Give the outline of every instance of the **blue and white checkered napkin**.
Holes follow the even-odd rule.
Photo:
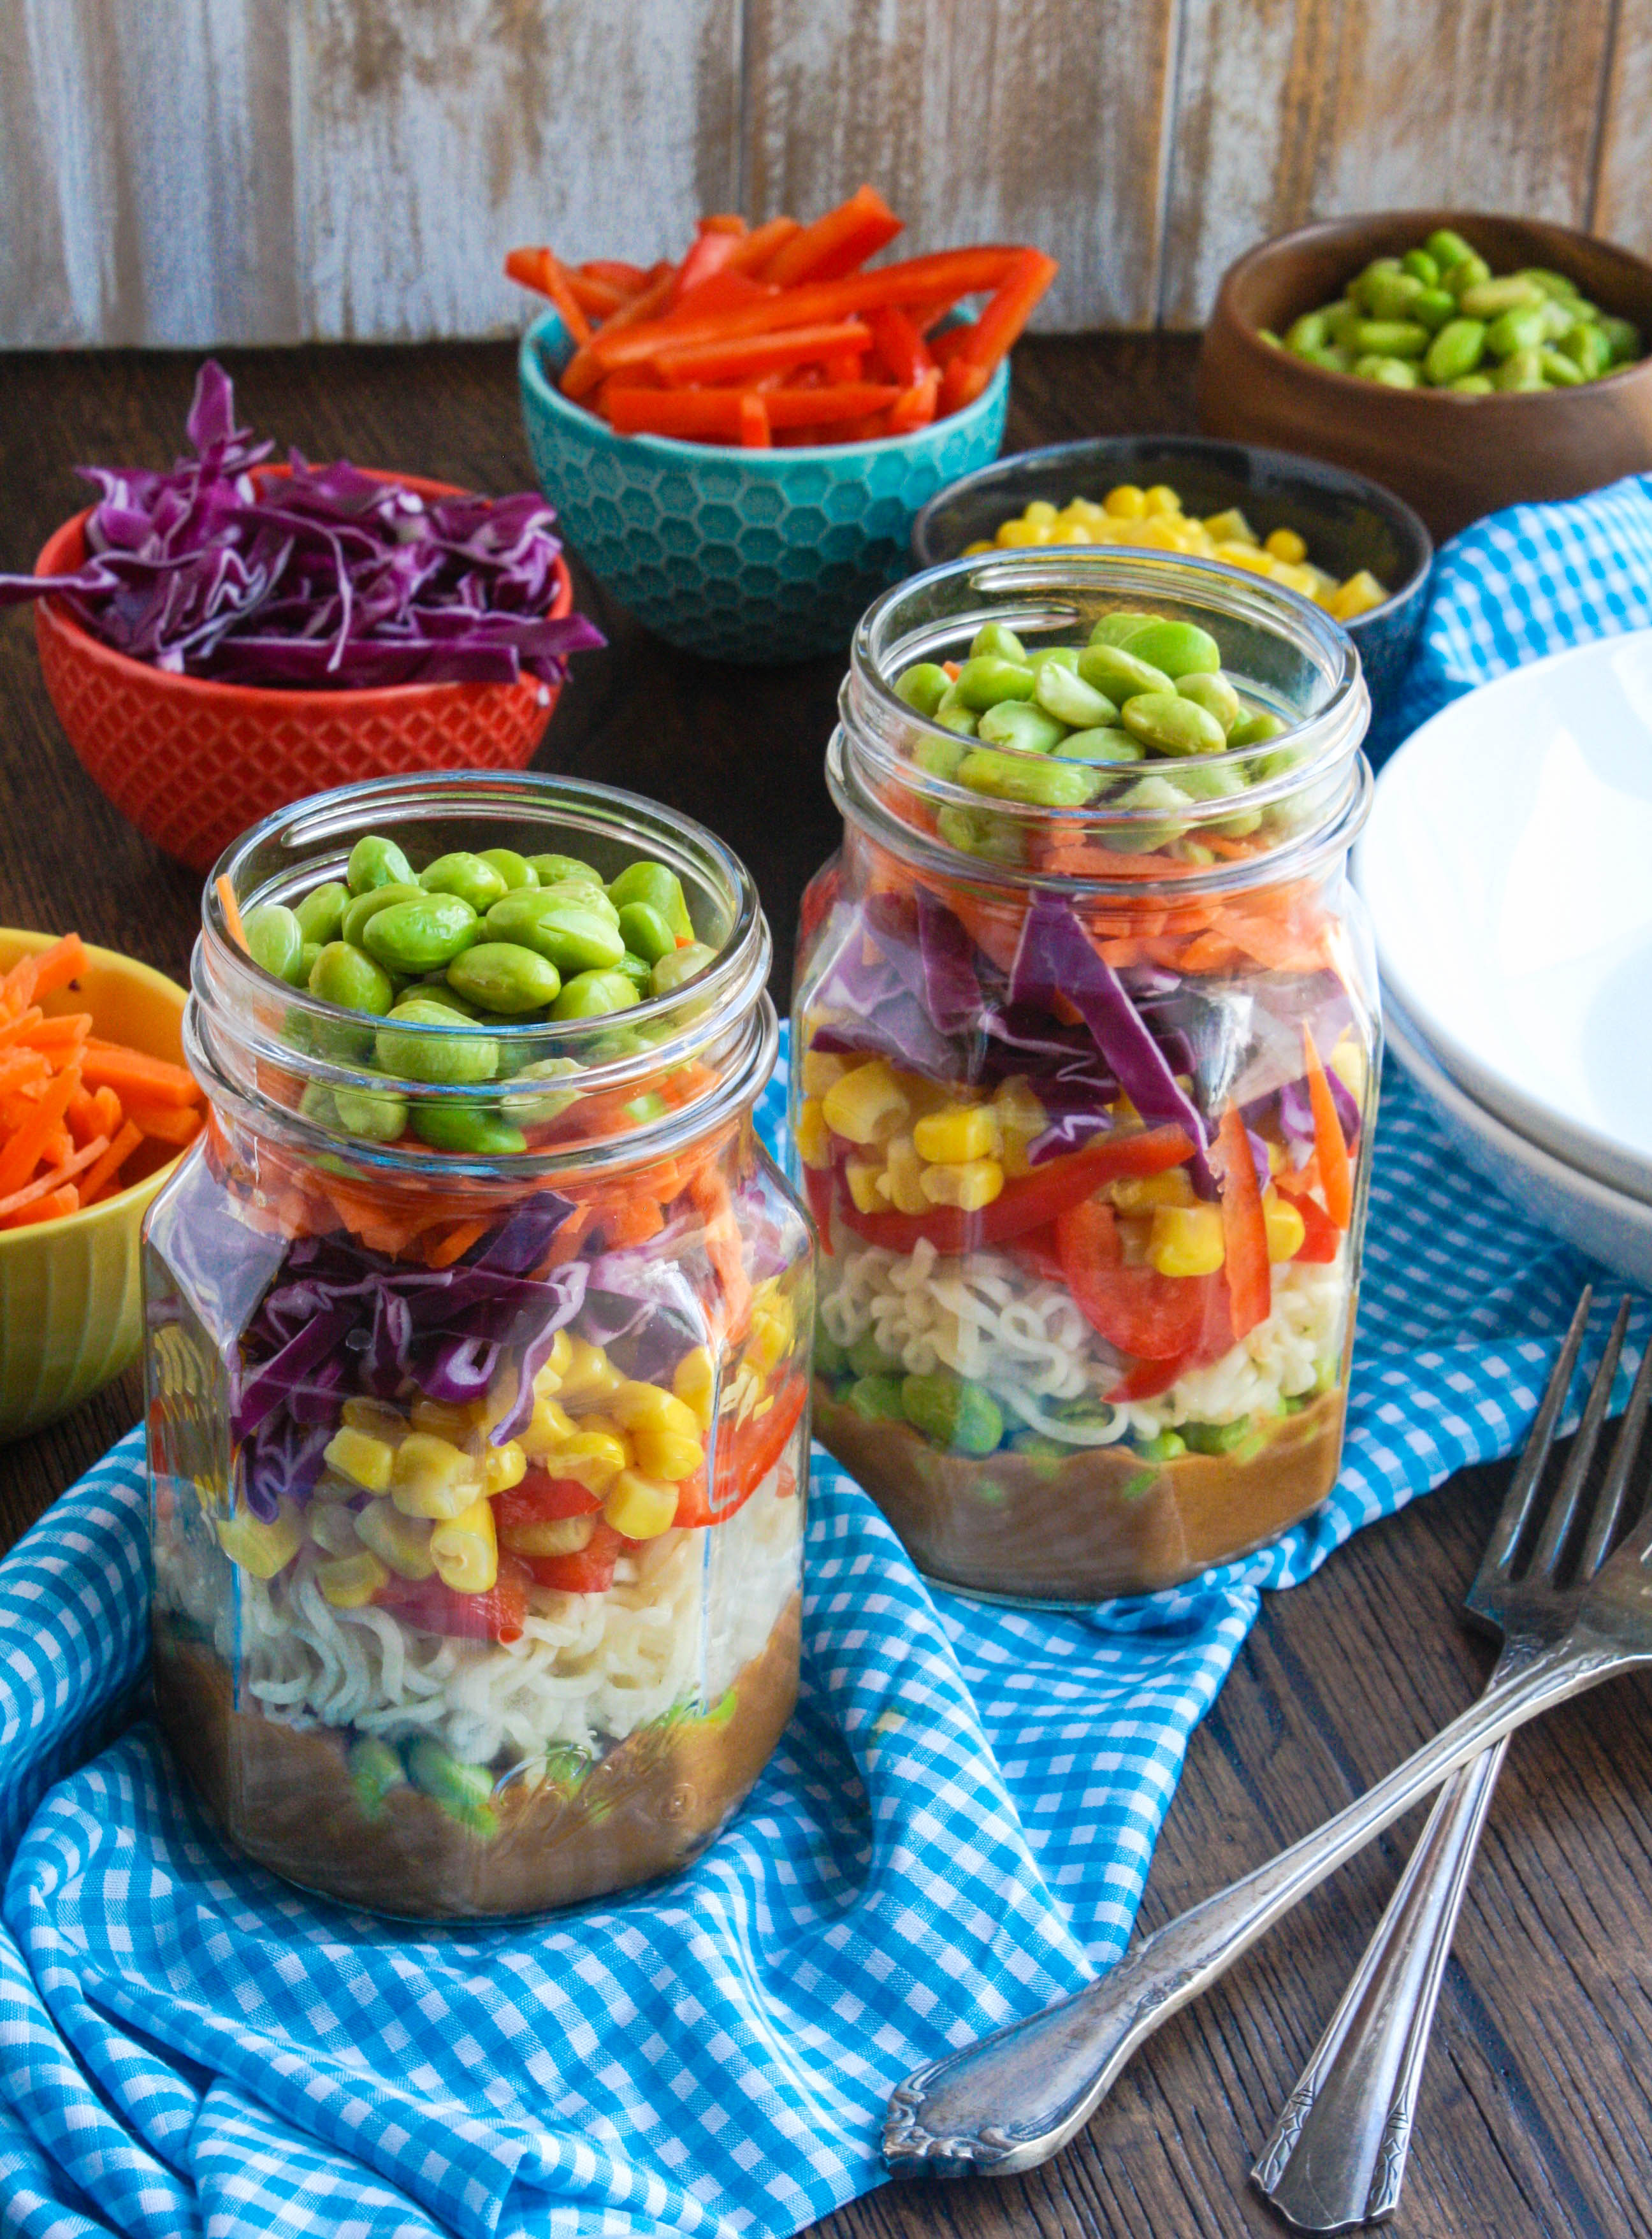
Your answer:
[[[397,2239],[663,2232],[779,2238],[879,2181],[879,2118],[890,2088],[919,2062],[1075,1988],[1123,1950],[1191,1731],[1220,1686],[1269,1588],[1297,1583],[1357,1527],[1521,1438],[1588,1268],[1456,1161],[1402,1076],[1385,1081],[1344,1468],[1332,1502],[1271,1548],[1178,1591],[1070,1617],[1016,1612],[930,1594],[865,1496],[818,1454],[810,1523],[804,1687],[798,1715],[745,1810],[700,1864],[667,1885],[526,1928],[431,1933],[383,1924],[295,1893],[228,1854],[209,1833],[133,1701],[145,1656],[144,1511],[136,1432],[0,1563],[0,1860],[10,1857],[0,1945],[0,2233],[69,2239],[110,2230],[156,2239]],[[1629,604],[1638,538],[1641,602],[1652,601],[1652,483],[1481,526],[1445,552],[1417,689],[1440,699],[1554,643],[1647,618]],[[772,1140],[782,1119],[778,1084],[762,1111]],[[1641,1302],[1635,1342],[1652,1332],[1652,1302]]]

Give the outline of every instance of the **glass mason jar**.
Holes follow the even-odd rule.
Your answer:
[[[1324,1498],[1338,1471],[1380,1052],[1373,949],[1344,866],[1371,791],[1361,744],[1369,709],[1356,651],[1330,618],[1287,591],[1199,560],[1030,551],[939,567],[886,594],[857,630],[826,767],[846,838],[805,896],[793,1024],[793,1146],[820,1234],[815,1432],[877,1500],[932,1579],[995,1598],[1062,1604],[1163,1588],[1270,1539]],[[1052,752],[1016,747],[1029,733],[950,701],[922,715],[945,676],[914,665],[962,663],[991,623],[1016,634],[981,651],[1015,661],[1019,676],[965,680],[1023,694],[1051,648],[1073,678],[1076,647],[1127,641],[1150,616],[1204,630],[1239,701],[1209,679],[1216,749],[1144,764],[1118,713]],[[1076,721],[1089,705],[1053,681],[1050,694]],[[997,747],[945,726],[983,724]]]
[[[383,834],[420,865],[454,847],[573,854],[608,878],[640,854],[670,867],[716,963],[679,990],[593,1020],[421,1026],[415,1048],[262,972],[230,936],[212,883],[193,962],[185,1049],[210,1104],[208,1133],[149,1213],[144,1257],[156,1697],[163,1730],[226,1836],[255,1860],[309,1889],[400,1917],[461,1918],[529,1914],[646,1881],[693,1858],[747,1793],[789,1717],[797,1689],[813,1268],[808,1225],[754,1133],[752,1109],[776,1055],[768,934],[748,874],[708,832],[646,801],[567,778],[458,774],[351,786],[267,820],[221,860],[242,913],[340,878],[356,838]],[[466,1148],[431,1149],[413,1127]]]

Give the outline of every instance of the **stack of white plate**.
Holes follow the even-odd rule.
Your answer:
[[[1419,729],[1384,767],[1353,873],[1375,922],[1389,1047],[1432,1106],[1448,1138],[1520,1208],[1621,1273],[1652,1287],[1652,630],[1596,642],[1523,668],[1456,701]]]

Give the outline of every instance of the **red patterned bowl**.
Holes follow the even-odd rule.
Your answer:
[[[527,765],[545,731],[559,693],[532,677],[508,685],[447,682],[329,692],[235,686],[166,672],[116,652],[90,635],[52,599],[36,602],[36,638],[43,677],[52,704],[83,767],[113,805],[162,850],[202,874],[240,833],[289,802],[358,780],[440,769],[517,769]],[[34,566],[36,575],[69,574],[83,563],[88,509],[63,524],[46,542]],[[565,561],[559,557],[553,618],[570,613],[574,591]],[[454,487],[408,475],[385,475],[429,499],[458,495]]]

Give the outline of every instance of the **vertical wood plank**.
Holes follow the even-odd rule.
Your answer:
[[[1590,229],[1644,256],[1652,256],[1652,0],[1620,0],[1611,63],[1602,105],[1598,167]]]
[[[747,0],[746,199],[757,216],[787,209],[806,219],[870,178],[908,223],[901,246],[916,252],[975,240],[1031,240],[1060,258],[1063,268],[1037,322],[1046,329],[1152,323],[1157,295],[1164,153],[1176,0],[1017,0],[1017,4],[957,6],[954,0]]]
[[[1433,203],[1507,210],[1583,225],[1589,212],[1597,110],[1605,74],[1613,0],[1184,0],[1161,313],[1170,325],[1196,324],[1205,316],[1223,269],[1250,243],[1324,215]]]
[[[553,240],[567,256],[614,256],[645,260],[680,249],[694,209],[730,204],[738,190],[739,0],[629,0],[620,8],[579,0],[306,0],[302,112],[307,246],[303,313],[306,331],[331,337],[404,338],[508,330],[521,320],[523,297],[502,276],[504,252],[516,242]]]

